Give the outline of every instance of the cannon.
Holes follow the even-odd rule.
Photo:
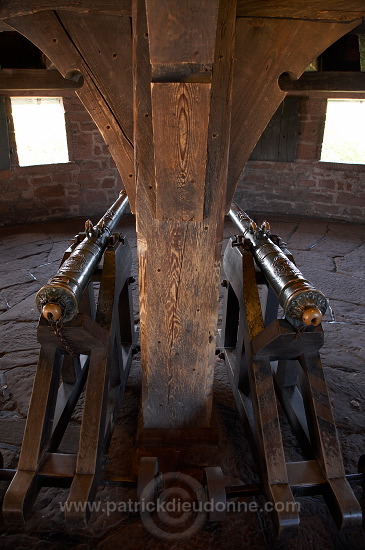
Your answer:
[[[286,319],[295,327],[306,325],[319,326],[327,308],[327,298],[311,284],[277,244],[270,239],[270,225],[265,221],[260,227],[242,210],[233,202],[228,215],[241,233],[244,241],[249,248],[258,266],[265,275],[266,279],[278,298],[280,304],[283,308]]]
[[[82,295],[106,248],[107,244],[128,204],[128,198],[126,193],[123,189],[117,199],[94,227],[90,219],[85,222],[85,238],[73,250],[69,257],[63,262],[58,271],[38,292],[36,296],[36,304],[38,309],[46,319],[51,318],[55,321],[67,322],[74,318],[78,311]]]

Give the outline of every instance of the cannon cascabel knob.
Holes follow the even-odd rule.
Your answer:
[[[42,314],[45,319],[52,319],[55,321],[59,320],[61,317],[63,312],[61,307],[57,304],[49,302],[42,308]]]
[[[311,307],[305,309],[302,315],[302,320],[304,324],[308,326],[312,325],[313,326],[317,326],[321,323],[323,315],[322,314],[320,310],[316,307]]]

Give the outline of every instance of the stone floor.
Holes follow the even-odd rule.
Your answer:
[[[300,269],[329,298],[331,307],[324,319],[325,343],[321,353],[343,452],[345,466],[348,473],[356,473],[358,459],[365,449],[365,226],[269,216],[273,232],[278,233],[287,243]],[[64,522],[60,504],[67,498],[66,490],[42,489],[34,507],[34,512],[25,526],[6,526],[0,519],[0,549],[18,548],[98,550],[115,549],[199,548],[220,549],[252,548],[319,549],[365,548],[363,534],[359,532],[339,535],[322,497],[301,498],[301,525],[299,537],[288,541],[275,541],[270,518],[263,512],[229,513],[227,521],[221,524],[206,524],[187,541],[163,541],[153,536],[143,525],[138,514],[129,514],[116,510],[106,514],[108,502],[119,503],[135,496],[132,489],[102,487],[98,494],[99,512],[93,511],[88,528],[68,530]],[[0,387],[0,447],[6,467],[16,468],[39,349],[36,337],[38,315],[34,303],[34,294],[56,270],[69,239],[83,227],[80,219],[72,221],[22,226],[0,229]],[[215,410],[219,431],[219,446],[171,451],[161,459],[167,469],[172,472],[175,464],[184,465],[184,470],[198,479],[205,466],[222,466],[227,484],[257,482],[257,473],[229,386],[223,362],[217,358],[214,390]],[[128,475],[133,448],[140,397],[141,374],[138,354],[133,365],[108,455],[109,467]],[[77,411],[61,446],[64,451],[75,452],[81,411]],[[127,235],[134,253],[133,275],[136,276],[136,247],[133,216],[126,216],[121,231]],[[295,442],[283,420],[283,429],[286,435],[286,454],[293,460]],[[137,284],[134,284],[135,322],[138,327]],[[234,232],[232,225],[226,222],[225,240]],[[4,494],[8,483],[0,481],[0,499]],[[354,486],[356,493],[364,505],[360,487]]]

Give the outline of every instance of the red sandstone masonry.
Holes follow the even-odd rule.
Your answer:
[[[82,161],[79,163],[80,169],[85,170],[91,170],[89,171],[95,170],[99,170],[101,167],[101,162],[98,160],[91,160],[87,161]]]
[[[37,186],[42,185],[49,184],[52,182],[52,178],[51,175],[47,175],[45,176],[39,176],[41,177],[36,176],[32,178],[32,180],[33,186]]]
[[[365,199],[350,193],[341,193],[343,192],[339,193],[337,199],[339,204],[344,205],[356,206],[361,208],[365,207]]]
[[[301,183],[301,187],[307,187],[311,188],[316,187],[316,181],[312,180],[302,180]]]
[[[65,195],[65,191],[64,187],[60,184],[59,185],[55,185],[42,187],[38,187],[34,192],[34,195],[36,198],[47,199],[50,197],[54,198],[55,197],[62,197]]]
[[[311,100],[304,98],[300,100],[300,106],[299,108],[301,116],[312,116],[310,117],[316,116],[321,118],[325,117],[326,111],[327,100],[323,98]]]
[[[115,179],[110,177],[107,177],[103,179],[101,183],[101,187],[104,188],[110,189],[115,187]]]
[[[71,172],[52,174],[52,181],[54,182],[67,184],[65,183],[71,183],[75,176],[75,180],[77,176],[76,170],[75,173],[71,173]]]
[[[313,143],[307,143],[299,142],[297,148],[297,161],[306,160],[319,160],[321,151],[321,145]]]
[[[336,184],[335,180],[321,180],[320,185],[321,188],[326,189],[336,189]]]

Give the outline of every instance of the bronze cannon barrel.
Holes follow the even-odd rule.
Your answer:
[[[260,228],[256,224],[249,216],[233,202],[228,215],[241,233],[257,264],[264,274],[269,284],[277,295],[280,304],[283,308],[285,316],[290,323],[296,327],[303,325],[319,325],[327,308],[327,298],[313,286],[311,282],[307,280],[296,266],[276,244],[269,237],[269,224],[265,221]]]
[[[70,321],[78,312],[78,308],[83,292],[100,260],[107,245],[108,239],[113,233],[122,215],[125,211],[128,203],[128,198],[125,191],[122,191],[117,199],[94,227],[89,219],[85,225],[86,237],[77,245],[68,258],[64,261],[56,274],[38,292],[36,296],[36,306],[45,318],[50,318],[56,321],[60,319],[64,322]]]

